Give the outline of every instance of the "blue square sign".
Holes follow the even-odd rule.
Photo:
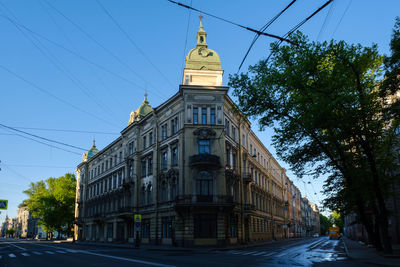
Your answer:
[[[0,200],[0,209],[5,210],[7,210],[8,202],[8,200]]]

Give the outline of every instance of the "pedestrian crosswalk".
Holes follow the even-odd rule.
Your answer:
[[[250,256],[261,256],[266,257],[271,256],[278,253],[279,252],[271,251],[257,251],[239,250],[229,250],[225,253],[237,255],[240,255],[245,256],[243,255]]]
[[[27,257],[31,256],[47,254],[52,255],[60,254],[73,253],[77,253],[81,251],[77,250],[69,249],[65,249],[63,250],[57,250],[53,251],[48,250],[44,251],[43,250],[39,251],[29,251],[17,253],[16,252],[12,253],[4,254],[0,255],[0,260],[8,258]]]

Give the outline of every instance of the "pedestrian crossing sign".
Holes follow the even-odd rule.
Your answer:
[[[8,204],[8,200],[0,200],[0,210],[7,210]]]
[[[141,220],[141,215],[139,214],[135,214],[134,217],[135,222],[139,222],[140,224]]]

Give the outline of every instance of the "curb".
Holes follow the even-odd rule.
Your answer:
[[[344,246],[347,258],[350,259],[351,259],[350,254],[349,256],[349,251],[347,247],[347,245],[345,241],[345,239],[341,240],[343,241]]]

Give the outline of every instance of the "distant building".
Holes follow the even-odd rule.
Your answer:
[[[239,112],[234,111],[234,103],[227,93],[229,88],[222,85],[223,72],[218,54],[207,47],[206,34],[201,23],[197,36],[197,46],[188,53],[182,81],[178,92],[156,108],[150,107],[146,94],[142,105],[130,114],[128,126],[121,131],[121,136],[99,151],[94,143],[91,149],[83,155],[83,159],[76,169],[77,176],[75,238],[82,240],[105,242],[133,242],[139,230],[141,243],[162,244],[173,244],[181,246],[223,245],[283,238],[301,235],[300,191],[287,178],[285,171],[253,132],[249,121]],[[141,223],[134,222],[134,214],[141,215]],[[286,187],[285,181],[290,183],[291,187]]]

